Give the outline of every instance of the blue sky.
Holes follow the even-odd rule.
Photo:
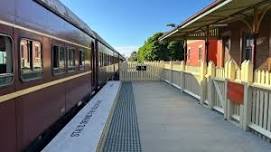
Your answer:
[[[213,1],[214,0],[60,0],[83,20],[94,30],[100,34],[106,41],[118,50],[123,54],[128,55],[139,47],[143,45],[144,41],[151,35],[156,32],[163,32],[171,29],[165,25],[171,23],[179,24],[186,19]]]

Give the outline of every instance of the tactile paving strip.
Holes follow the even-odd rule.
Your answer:
[[[141,146],[140,141],[139,131],[137,118],[136,109],[133,90],[131,82],[126,82],[122,84],[122,86],[119,98],[116,104],[116,106],[109,129],[108,133],[107,138],[104,145],[103,152],[141,152],[142,150]]]

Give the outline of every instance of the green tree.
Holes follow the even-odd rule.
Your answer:
[[[168,44],[167,48],[169,52],[169,57],[170,55],[171,60],[183,60],[184,58],[184,53],[183,42],[181,41],[172,41]]]
[[[141,48],[140,46],[137,56],[137,61],[141,62],[146,61],[157,61],[162,60],[166,61],[171,60],[183,60],[184,51],[183,49],[183,45],[182,41],[161,42],[158,39],[164,34],[162,33],[155,33],[155,34],[148,38],[147,40]]]
[[[142,47],[139,48],[138,57],[138,61],[142,61],[141,62],[145,60],[149,61],[162,60],[168,60],[168,56],[167,45],[169,45],[165,42],[161,43],[158,39],[164,34],[162,33],[155,33],[154,35],[147,39]]]
[[[138,55],[136,51],[133,51],[128,59],[128,61],[137,61],[137,57]]]

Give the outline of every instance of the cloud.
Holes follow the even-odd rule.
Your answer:
[[[140,47],[136,46],[118,46],[120,47],[116,47],[114,48],[122,54],[126,56],[124,57],[129,57],[133,51],[138,51],[138,48]]]

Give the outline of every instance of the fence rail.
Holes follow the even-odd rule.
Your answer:
[[[184,62],[148,62],[140,64],[139,63],[127,62],[121,64],[120,69],[120,79],[123,81],[164,81],[193,96],[199,100],[201,104],[205,104],[211,109],[221,112],[224,116],[224,118],[236,124],[245,130],[251,129],[262,135],[271,139],[271,73],[267,71],[263,71],[259,70],[253,71],[253,66],[250,61],[244,61],[240,68],[234,61],[230,60],[225,63],[225,67],[217,67],[211,62],[207,64],[203,62],[200,66],[196,67],[185,65]],[[233,102],[228,93],[232,91],[228,84],[229,82],[233,82],[244,87],[244,89],[239,91],[244,92],[243,101],[239,103]],[[140,69],[139,66],[144,66],[147,68]]]

